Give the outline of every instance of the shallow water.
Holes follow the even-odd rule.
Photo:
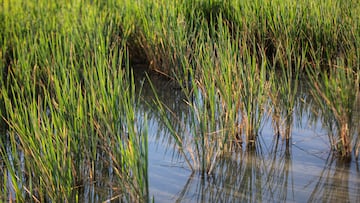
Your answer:
[[[308,125],[308,115],[304,114],[302,118],[294,118],[300,122],[293,127],[291,143],[288,149],[281,138],[277,139],[272,130],[270,121],[265,124],[257,141],[257,149],[249,151],[243,150],[222,156],[218,161],[212,175],[204,178],[199,174],[191,172],[177,151],[169,136],[155,115],[151,116],[153,112],[144,105],[142,110],[147,112],[149,116],[149,184],[150,198],[158,202],[320,202],[360,202],[360,171],[358,162],[353,160],[349,163],[344,163],[331,155],[327,132],[322,126],[320,121]],[[169,81],[155,78],[153,82],[158,91],[159,97],[180,118],[186,117],[186,105],[182,103],[181,93],[171,86]],[[151,101],[153,95],[145,80],[142,94],[146,101]],[[143,76],[138,74],[139,79]]]
[[[360,196],[358,192],[360,188],[359,169],[357,163],[344,164],[328,158],[328,148],[321,136],[314,137],[310,134],[301,133],[294,136],[290,152],[286,152],[285,147],[279,143],[278,149],[271,147],[271,140],[266,140],[263,135],[264,140],[263,147],[255,152],[242,152],[225,158],[219,162],[213,176],[203,179],[197,174],[193,174],[180,162],[174,161],[171,155],[171,151],[165,152],[168,146],[152,141],[149,148],[149,172],[150,194],[158,202],[217,202],[222,201],[231,202],[256,201],[277,202],[281,201],[292,202],[303,202],[324,200],[328,202],[359,202]]]
[[[261,141],[261,149],[251,152],[243,151],[223,158],[217,165],[213,175],[204,179],[198,174],[192,174],[183,162],[173,157],[173,147],[165,144],[159,143],[157,139],[150,140],[149,153],[149,173],[150,195],[158,202],[245,202],[257,202],[262,201],[269,202],[314,202],[322,201],[329,202],[360,202],[360,196],[360,171],[356,162],[345,164],[329,157],[329,147],[324,139],[324,135],[308,130],[294,129],[293,140],[288,152],[280,139],[278,147],[274,146],[276,139],[272,141],[272,135],[265,133],[259,137]]]
[[[137,86],[143,86],[141,94],[142,100],[138,114],[140,119],[144,112],[147,114],[149,127],[149,165],[148,172],[150,200],[157,202],[320,202],[360,202],[360,172],[359,163],[353,159],[350,163],[342,162],[335,158],[331,154],[327,133],[320,121],[309,123],[309,113],[304,113],[301,118],[295,118],[298,122],[293,126],[291,143],[288,149],[282,140],[274,135],[270,121],[265,124],[257,140],[256,149],[248,151],[244,149],[233,153],[225,154],[217,161],[212,174],[203,178],[200,174],[191,171],[179,153],[171,137],[162,123],[156,111],[148,105],[154,99],[154,95],[147,81],[143,69],[139,69],[136,75]],[[81,202],[98,202],[114,200],[120,195],[111,167],[99,165],[96,170],[97,182],[85,182],[75,198]],[[159,75],[149,74],[160,98],[173,112],[181,120],[187,120],[188,109],[181,92],[171,81],[163,79]],[[96,159],[110,159],[100,152]],[[0,160],[0,168],[4,168],[3,164]],[[9,190],[12,185],[8,185]]]

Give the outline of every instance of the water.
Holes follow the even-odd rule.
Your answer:
[[[309,124],[308,119],[309,115],[305,113],[301,118],[294,118],[299,122],[293,127],[291,144],[288,148],[282,140],[274,135],[270,122],[266,123],[257,140],[256,149],[249,151],[245,149],[223,155],[217,162],[211,175],[204,177],[191,171],[179,153],[176,145],[162,123],[157,111],[147,105],[154,99],[154,94],[146,80],[143,70],[139,69],[136,75],[137,85],[143,85],[141,96],[143,101],[140,106],[139,118],[144,111],[148,115],[149,131],[149,166],[148,171],[150,199],[156,202],[320,202],[360,202],[360,172],[359,163],[354,160],[349,163],[340,161],[331,155],[327,132],[322,126],[320,121]],[[115,199],[119,195],[111,168],[104,166],[97,166],[97,182],[84,182],[77,198],[80,202],[100,202]],[[150,76],[162,102],[168,106],[179,120],[186,120],[189,111],[180,90],[175,87],[172,82],[151,74]],[[97,159],[109,159],[105,155],[99,154]],[[0,168],[4,168],[3,164],[0,160]],[[11,190],[11,185],[6,186]]]
[[[360,171],[359,164],[354,160],[349,163],[342,162],[331,155],[327,131],[323,129],[320,121],[308,125],[307,115],[296,119],[301,121],[301,125],[293,126],[291,145],[287,149],[284,141],[275,137],[269,122],[264,125],[262,132],[257,141],[257,149],[250,151],[242,150],[224,155],[218,161],[212,174],[204,178],[199,174],[192,172],[178,153],[175,145],[157,117],[149,115],[149,185],[150,197],[157,202],[320,202],[360,202]],[[152,76],[154,84],[158,91],[160,99],[180,118],[186,117],[186,107],[180,92],[171,86],[171,82],[157,78],[159,76]],[[152,91],[148,88],[145,80],[143,90],[144,100],[151,101],[153,97]],[[152,113],[145,104],[142,110]]]
[[[324,135],[315,135],[295,128],[291,148],[288,152],[280,139],[278,147],[275,146],[276,140],[271,140],[271,135],[262,134],[261,147],[254,152],[240,152],[223,158],[216,166],[213,176],[203,179],[199,174],[192,174],[183,162],[174,160],[171,146],[159,143],[154,139],[150,142],[149,151],[149,172],[150,194],[158,202],[266,202],[317,202],[321,200],[328,202],[359,202],[360,196],[358,192],[360,188],[360,173],[357,162],[347,164],[336,161],[329,156],[329,147],[324,139]]]

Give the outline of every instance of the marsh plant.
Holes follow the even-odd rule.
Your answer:
[[[296,54],[291,53],[295,50],[288,50],[285,62],[282,57],[275,56],[273,60],[272,71],[270,72],[271,90],[269,94],[271,101],[270,109],[272,107],[272,117],[273,127],[276,135],[280,136],[288,141],[291,137],[291,129],[293,125],[293,121],[296,103],[298,95],[298,91],[300,83],[300,76],[305,64],[305,50],[301,54],[295,53]],[[293,60],[293,56],[295,59]]]
[[[352,68],[346,65],[344,61],[339,59],[335,62],[329,61],[328,67],[326,71],[321,71],[320,63],[315,67],[309,66],[307,69],[310,80],[311,89],[310,91],[320,108],[322,116],[329,130],[329,139],[332,149],[338,152],[342,157],[347,158],[351,157],[352,152],[354,149],[358,157],[358,134],[357,129],[358,125],[358,119],[356,115],[356,110],[357,100],[359,93],[359,82],[360,72],[357,66]]]
[[[146,115],[139,121],[136,116],[137,105],[133,75],[129,67],[127,50],[125,46],[126,32],[122,33],[119,29],[120,20],[108,10],[100,8],[88,2],[74,2],[70,5],[44,2],[14,2],[3,1],[1,5],[7,22],[2,23],[2,42],[7,43],[2,53],[6,53],[9,60],[1,63],[2,78],[0,99],[5,108],[1,115],[8,126],[8,131],[1,135],[0,149],[2,169],[5,177],[1,181],[1,200],[22,202],[31,201],[38,202],[55,201],[76,201],[84,197],[80,190],[88,185],[94,185],[102,179],[97,173],[107,167],[113,182],[104,185],[114,193],[109,199],[120,199],[127,202],[146,201],[148,193],[147,172],[147,140]],[[83,23],[75,26],[71,23],[74,18]],[[84,16],[80,10],[85,7],[88,13]],[[29,11],[32,15],[23,15]]]
[[[241,111],[243,114],[242,122],[244,123],[245,129],[246,141],[249,146],[254,146],[255,144],[256,138],[259,134],[264,116],[264,107],[266,100],[265,96],[269,86],[266,79],[266,60],[259,62],[253,57],[248,57],[243,67],[244,68],[241,72],[241,85],[240,89],[241,101]]]
[[[326,11],[335,10],[337,16],[348,15],[337,8],[317,2],[313,4],[299,4],[295,6],[288,0],[276,7],[270,2],[256,1],[252,3],[245,1],[233,1],[222,4],[216,1],[198,1],[192,4],[187,2],[185,19],[177,22],[182,34],[187,33],[187,37],[181,37],[182,47],[187,47],[188,52],[179,61],[182,71],[174,71],[175,79],[186,96],[186,102],[189,106],[192,120],[178,125],[184,127],[175,129],[171,121],[176,120],[167,118],[172,115],[164,112],[170,110],[163,106],[159,100],[156,102],[167,124],[174,136],[191,169],[208,173],[212,171],[213,165],[223,152],[235,150],[233,143],[240,149],[244,143],[251,148],[256,142],[256,138],[261,131],[262,124],[268,113],[271,113],[275,132],[290,144],[291,130],[294,123],[294,115],[299,87],[307,65],[316,63],[326,57],[332,58],[339,54],[349,55],[352,60],[343,63],[355,62],[357,57],[353,54],[354,46],[350,41],[353,37],[350,31],[336,32],[339,27],[329,27],[332,16],[328,13],[320,13],[315,5],[326,7]],[[348,40],[345,44],[337,43],[327,51],[321,48],[332,39],[338,42],[339,37]],[[172,16],[166,20],[183,19],[181,3],[177,2],[180,6],[178,17]],[[326,29],[325,33],[318,33],[311,28]],[[324,69],[320,66],[313,69],[320,72]],[[197,13],[190,9],[189,5],[200,11]],[[319,22],[319,15],[327,20]],[[304,16],[312,20],[306,21],[302,20]],[[337,54],[333,49],[341,50]],[[347,19],[339,19],[345,23]],[[320,59],[314,58],[313,53]],[[238,11],[236,15],[232,9]],[[334,31],[338,35],[331,35]],[[270,108],[272,112],[265,110]]]
[[[241,149],[244,145],[253,150],[264,120],[271,112],[275,131],[286,139],[290,139],[297,93],[300,85],[300,75],[305,75],[313,97],[319,107],[317,112],[329,127],[329,139],[332,148],[347,158],[354,150],[357,157],[359,150],[359,118],[355,116],[356,98],[359,98],[359,17],[360,5],[359,1],[351,1],[346,4],[339,0],[308,0],[295,2],[290,0],[237,0],[229,1],[207,0],[171,0],[124,0],[44,1],[2,0],[0,4],[0,115],[6,123],[7,130],[1,138],[1,158],[0,166],[4,168],[1,192],[19,201],[61,201],[79,197],[78,189],[86,183],[97,182],[96,168],[110,168],[119,185],[114,196],[126,201],[147,201],[147,132],[146,115],[137,112],[138,102],[135,98],[135,84],[130,66],[139,62],[175,81],[184,96],[189,112],[186,118],[179,118],[157,97],[155,101],[155,107],[188,165],[193,171],[199,171],[203,176],[212,172],[223,154]]]
[[[91,68],[84,70],[85,85],[79,85],[80,78],[76,70],[71,68],[64,68],[52,73],[50,69],[47,76],[52,80],[48,85],[41,84],[42,91],[41,95],[36,92],[36,69],[28,82],[23,84],[13,83],[11,88],[12,96],[8,96],[5,92],[2,96],[5,100],[6,112],[6,120],[9,126],[8,137],[10,145],[6,146],[2,145],[1,151],[11,182],[5,185],[15,188],[15,199],[22,201],[30,199],[34,201],[57,200],[66,200],[78,192],[74,189],[86,184],[92,184],[97,181],[96,172],[101,165],[111,168],[119,183],[120,188],[116,191],[121,199],[131,201],[146,198],[147,190],[147,131],[138,127],[144,124],[137,123],[134,112],[135,106],[134,91],[130,86],[132,82],[121,68],[116,65],[109,67],[105,59],[103,64],[98,64],[96,69]],[[106,153],[105,159],[101,160],[97,158],[102,153]],[[96,54],[95,58],[100,63],[102,57]],[[120,57],[121,51],[115,54]],[[46,87],[52,86],[51,91]],[[8,191],[4,189],[4,195]]]
[[[135,41],[129,46],[137,46],[146,57],[145,57],[150,69],[154,70],[168,77],[175,77],[175,75],[183,75],[180,65],[184,59],[189,57],[190,53],[188,45],[188,38],[192,36],[187,33],[186,30],[185,16],[180,11],[185,9],[185,4],[181,3],[181,1],[151,0],[144,0],[136,3],[126,0],[126,6],[134,11],[134,15],[138,20],[135,25],[137,29],[132,35]],[[140,58],[145,56],[136,56]]]
[[[220,15],[216,22],[212,22],[202,21],[197,35],[196,42],[200,46],[195,46],[194,57],[194,61],[183,64],[184,72],[188,72],[188,81],[184,81],[182,77],[178,81],[186,97],[185,101],[188,105],[190,110],[188,123],[174,124],[171,114],[168,114],[169,108],[163,105],[159,98],[155,99],[156,104],[163,117],[163,119],[170,130],[177,143],[179,148],[190,168],[194,171],[198,171],[202,174],[211,174],[214,166],[223,153],[239,149],[245,144],[250,147],[255,145],[256,138],[259,134],[262,122],[264,110],[266,92],[269,87],[266,77],[266,60],[257,63],[256,58],[251,56],[246,50],[246,44],[236,44],[236,40],[240,41],[240,39],[234,39]],[[244,51],[243,55],[238,55],[240,50]],[[180,129],[174,126],[184,126]],[[179,123],[184,120],[178,119]]]

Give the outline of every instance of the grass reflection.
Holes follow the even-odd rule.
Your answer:
[[[360,188],[358,180],[354,180],[350,178],[349,174],[351,174],[351,165],[356,164],[358,169],[358,164],[353,162],[342,161],[337,159],[333,156],[329,156],[324,167],[321,172],[316,182],[313,190],[308,200],[310,202],[316,202],[320,201],[325,202],[357,202],[360,200],[359,197],[354,196]],[[356,171],[357,177],[360,173],[359,170]]]
[[[176,202],[252,202],[275,201],[280,201],[285,202],[294,198],[294,191],[290,190],[293,183],[291,173],[292,168],[291,161],[291,156],[288,151],[278,145],[279,138],[273,140],[271,149],[249,149],[224,157],[218,161],[211,176],[203,177],[193,174],[188,179],[182,190],[177,195]],[[280,146],[286,147],[285,142]]]

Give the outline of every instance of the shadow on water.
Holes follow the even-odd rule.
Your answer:
[[[249,150],[245,149],[223,155],[216,163],[212,175],[204,177],[200,174],[191,172],[178,152],[176,144],[155,110],[149,105],[155,97],[145,78],[145,74],[141,68],[137,74],[137,81],[143,86],[141,95],[144,102],[141,111],[145,111],[148,115],[149,131],[149,185],[150,197],[154,198],[155,202],[282,202],[315,202],[319,201],[332,202],[360,202],[360,196],[358,192],[360,188],[360,171],[357,161],[352,161],[348,163],[342,162],[333,156],[329,156],[330,152],[327,133],[318,117],[313,115],[310,107],[298,105],[296,109],[302,113],[295,113],[294,119],[303,124],[294,127],[290,146],[274,133],[269,122],[264,126],[263,132],[257,140],[257,148]],[[150,77],[160,99],[169,109],[173,113],[172,118],[184,121],[189,119],[187,106],[180,91],[173,87],[171,81],[149,73]],[[174,123],[187,123],[179,122],[174,120]],[[180,129],[185,126],[176,126]]]

